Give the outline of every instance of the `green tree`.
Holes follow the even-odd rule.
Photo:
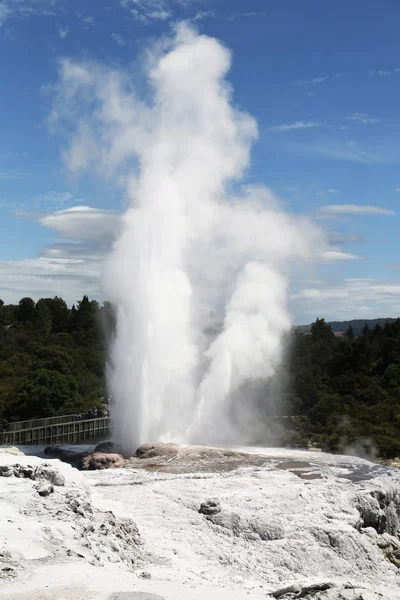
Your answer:
[[[42,336],[46,339],[52,331],[52,318],[51,311],[47,299],[40,299],[37,303],[35,309],[35,324],[37,329]]]
[[[29,322],[33,321],[35,314],[35,303],[32,298],[26,297],[20,300],[18,305],[17,318],[21,323],[25,324]]]
[[[311,337],[313,343],[323,341],[331,341],[335,338],[331,326],[322,318],[317,318],[315,322],[311,325]]]
[[[345,338],[350,342],[354,341],[354,331],[352,326],[349,326],[349,327],[345,333]]]

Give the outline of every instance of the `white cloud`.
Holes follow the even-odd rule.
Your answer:
[[[328,250],[330,251],[323,252],[321,256],[324,262],[334,262],[346,260],[350,260],[359,259],[360,257],[359,256],[337,250]]]
[[[342,215],[357,214],[380,215],[395,215],[394,211],[377,206],[371,205],[342,204],[337,204],[335,205],[328,205],[320,207],[318,211],[330,215]]]
[[[59,30],[59,35],[61,39],[63,39],[69,34],[69,30],[68,27],[63,28],[65,29],[61,28]]]
[[[361,279],[347,279],[339,283],[331,283],[327,281],[318,282],[316,286],[303,289],[293,294],[292,303],[295,310],[304,315],[310,315],[310,321],[319,316],[331,320],[353,318],[358,318],[362,315],[372,318],[396,316],[400,315],[400,282],[394,282],[381,280],[360,278]]]
[[[90,241],[97,240],[113,240],[119,232],[120,224],[120,214],[114,211],[97,209],[86,206],[78,206],[40,216],[37,221],[44,226],[54,230],[63,236],[70,239]]]
[[[329,188],[327,191],[328,193],[332,193],[335,194],[340,193],[339,190],[337,190],[333,188]]]
[[[382,119],[378,118],[370,117],[368,114],[364,113],[357,112],[352,115],[353,116],[346,117],[347,120],[357,122],[355,123],[364,124],[371,124],[380,123]]]
[[[7,302],[14,302],[25,296],[30,296],[36,299],[48,296],[61,295],[70,305],[85,294],[98,299],[100,295],[99,287],[104,260],[111,248],[112,242],[119,233],[121,215],[115,212],[81,206],[46,214],[38,215],[21,214],[22,217],[34,219],[45,227],[53,230],[62,238],[48,245],[41,253],[41,257],[16,261],[0,262],[0,298]]]
[[[298,121],[293,123],[288,124],[284,124],[268,127],[269,131],[274,131],[281,132],[302,129],[306,129],[320,126],[320,123],[314,122],[308,122]]]
[[[112,33],[111,36],[114,41],[120,46],[125,46],[127,42],[125,38],[121,35],[117,33]]]
[[[70,304],[77,301],[85,293],[94,298],[99,297],[99,288],[98,283],[101,272],[101,265],[95,261],[61,258],[54,258],[40,257],[31,259],[6,262],[0,262],[0,297],[6,302],[17,302],[21,297],[30,296],[37,300],[42,297],[51,297],[58,295],[62,297]]]

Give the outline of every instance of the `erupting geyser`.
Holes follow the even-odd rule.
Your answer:
[[[113,413],[115,437],[130,451],[146,440],[211,443],[250,442],[241,435],[241,425],[231,418],[231,397],[247,380],[271,377],[282,359],[283,337],[292,323],[286,306],[289,268],[299,260],[310,260],[324,243],[319,229],[309,220],[285,213],[270,191],[262,186],[237,187],[248,165],[251,144],[258,134],[255,120],[232,105],[230,88],[225,78],[230,65],[230,52],[216,40],[199,34],[183,23],[176,30],[174,38],[155,47],[146,59],[148,88],[140,101],[133,87],[134,75],[93,64],[63,61],[56,119],[62,114],[77,126],[65,158],[72,172],[88,167],[111,177],[125,189],[131,205],[123,217],[122,229],[104,271],[104,294],[116,305],[118,314],[117,334],[110,353],[109,383],[117,403]],[[217,322],[223,324],[211,341],[204,332]],[[247,417],[247,433],[251,418]]]

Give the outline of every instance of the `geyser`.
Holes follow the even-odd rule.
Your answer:
[[[231,89],[225,78],[230,66],[230,53],[217,40],[197,33],[184,23],[177,27],[173,38],[148,52],[146,60],[147,89],[138,98],[133,74],[95,64],[63,60],[53,120],[66,118],[76,126],[65,160],[73,172],[88,168],[110,177],[123,188],[131,205],[123,217],[122,230],[107,262],[103,279],[105,294],[117,307],[117,332],[110,355],[109,382],[116,405],[113,411],[114,435],[130,451],[146,440],[207,443],[250,443],[252,422],[258,421],[247,414],[245,428],[231,417],[231,400],[245,382],[272,377],[282,359],[284,335],[292,325],[287,306],[289,269],[319,254],[324,242],[320,230],[308,219],[288,214],[269,190],[261,186],[238,186],[249,164],[250,145],[257,136],[256,120],[233,106]],[[211,339],[204,333],[217,323],[223,324]]]

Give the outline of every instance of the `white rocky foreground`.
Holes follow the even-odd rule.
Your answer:
[[[400,471],[379,466],[362,460],[315,453],[254,449],[244,453],[181,447],[176,455],[157,457],[142,468],[129,466],[123,469],[82,473],[59,461],[0,452],[0,600],[191,600],[290,599],[301,598],[316,600],[392,600],[400,598]]]

